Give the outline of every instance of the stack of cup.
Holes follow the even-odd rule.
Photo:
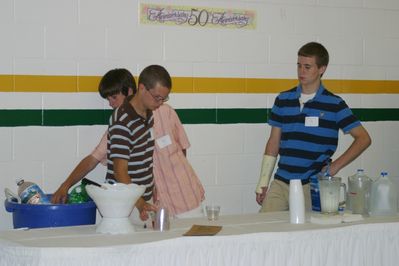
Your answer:
[[[304,195],[302,185],[302,183],[300,179],[296,179],[294,180],[290,180],[289,193],[289,203],[290,219],[290,223],[295,224],[301,224],[305,223],[305,208]]]

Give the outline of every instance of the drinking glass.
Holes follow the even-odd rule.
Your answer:
[[[206,211],[207,217],[209,221],[213,221],[218,220],[219,215],[220,211],[220,206],[216,205],[208,205],[205,207]]]

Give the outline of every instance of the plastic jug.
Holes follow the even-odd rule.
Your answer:
[[[25,183],[24,179],[19,179],[17,180],[18,190],[18,194],[21,200],[21,203],[36,204],[50,204],[50,201],[46,194],[44,194],[44,193],[38,185],[32,182],[26,181]]]
[[[397,211],[397,192],[393,182],[388,178],[388,172],[381,172],[380,178],[375,181],[372,185],[371,191],[370,208],[370,214],[373,216],[391,216],[396,215]]]
[[[370,193],[372,184],[372,180],[364,174],[364,169],[358,169],[356,174],[348,177],[348,208],[351,209],[353,214],[357,214],[368,215],[369,213],[369,207]]]

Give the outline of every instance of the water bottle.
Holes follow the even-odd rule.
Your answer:
[[[310,177],[309,181],[310,187],[311,203],[312,211],[319,212],[321,211],[321,207],[320,196],[318,179],[317,175],[314,175]]]
[[[379,179],[375,181],[372,185],[371,193],[370,214],[373,216],[391,216],[396,215],[397,211],[397,192],[395,187],[392,181],[388,177],[388,172],[381,172],[381,175]]]
[[[21,200],[21,203],[30,204],[50,204],[50,201],[46,194],[44,193],[38,185],[32,182],[26,181],[23,180],[25,179],[19,179],[17,180],[18,190],[18,194]]]
[[[319,212],[321,212],[321,208],[320,193],[319,181],[318,181],[321,177],[330,176],[329,170],[330,166],[332,160],[330,158],[325,161],[323,166],[327,166],[324,172],[320,172],[316,175],[314,175],[310,176],[309,181],[310,189],[311,201],[311,205],[312,211]]]

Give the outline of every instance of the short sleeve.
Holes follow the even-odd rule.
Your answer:
[[[177,139],[175,140],[178,142],[182,149],[187,149],[190,147],[190,143],[186,133],[182,124],[177,114],[173,108],[170,108],[170,122],[174,125],[174,129],[176,134]]]
[[[91,155],[101,163],[101,164],[106,165],[107,165],[107,130],[102,137],[100,141],[96,147],[92,152]]]

